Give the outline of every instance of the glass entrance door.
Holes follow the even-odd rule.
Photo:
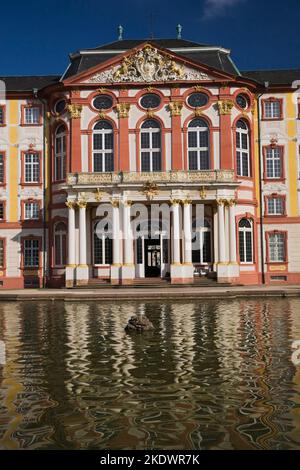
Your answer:
[[[160,277],[161,269],[161,251],[160,238],[156,239],[145,239],[145,277]]]

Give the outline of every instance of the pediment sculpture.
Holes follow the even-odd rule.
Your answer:
[[[87,81],[91,83],[109,83],[132,82],[159,82],[179,80],[209,80],[210,78],[207,74],[194,69],[185,67],[178,63],[169,56],[161,54],[157,49],[148,45],[141,50],[127,57],[125,57],[120,65],[94,75]]]

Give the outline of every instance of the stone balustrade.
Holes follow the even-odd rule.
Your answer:
[[[82,173],[70,173],[67,177],[67,185],[71,186],[82,185],[95,185],[128,184],[146,183],[150,181],[158,184],[161,183],[194,183],[198,184],[209,183],[232,183],[236,182],[234,172],[233,170],[202,170],[200,171],[177,171],[155,172],[132,172]]]

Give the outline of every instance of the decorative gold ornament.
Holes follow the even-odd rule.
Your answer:
[[[123,200],[123,205],[127,207],[131,207],[133,205],[133,201],[131,200],[125,200],[124,202]]]
[[[99,118],[101,119],[105,119],[106,115],[104,110],[102,109],[100,109],[98,113]]]
[[[235,199],[231,199],[227,201],[228,205],[231,207],[236,205],[236,200]]]
[[[68,112],[70,113],[70,117],[73,119],[76,119],[81,117],[82,105],[76,104],[69,104],[67,107]]]
[[[105,93],[109,90],[105,89],[107,88],[101,87],[98,89],[97,88],[97,92],[99,92],[101,94]]]
[[[183,205],[188,205],[192,204],[192,199],[191,199],[187,197],[181,201]]]
[[[195,85],[197,86],[194,86],[194,90],[197,92],[200,92],[204,90],[205,89],[201,86],[199,85]]]
[[[112,199],[110,200],[111,204],[114,208],[118,208],[119,206],[119,199],[114,198],[110,198]]]
[[[146,114],[147,116],[147,118],[153,118],[154,116],[154,112],[150,110],[148,110]]]
[[[76,201],[73,201],[69,200],[65,202],[65,205],[70,209],[74,209],[76,206]]]
[[[99,202],[102,200],[104,194],[98,187],[95,193],[95,197],[94,195],[96,201]]]
[[[225,205],[226,201],[225,199],[220,199],[222,198],[216,200],[218,206],[220,206]]]
[[[85,209],[87,205],[87,201],[83,199],[82,200],[78,200],[77,202],[77,206],[81,209]]]
[[[118,115],[119,118],[128,118],[129,115],[130,105],[129,103],[120,103],[116,105],[116,108]]]
[[[171,112],[171,116],[180,116],[182,111],[183,103],[178,101],[174,101],[169,103],[169,108]]]
[[[234,105],[233,101],[229,100],[221,100],[219,101],[218,102],[219,114],[222,115],[230,115],[231,113],[231,109],[232,109]]]
[[[205,190],[204,186],[202,186],[199,191],[199,195],[201,199],[206,199],[206,194],[207,194]]]
[[[203,110],[202,112],[201,108],[197,107],[196,106],[194,114],[196,118],[197,117],[201,117],[203,114]]]
[[[183,202],[181,201],[183,200],[175,198],[171,198],[170,201],[170,203],[172,206],[179,205]]]
[[[155,91],[153,90],[155,89],[151,86],[149,86],[145,89],[149,92]]]
[[[152,200],[154,196],[158,194],[158,188],[156,184],[154,182],[148,181],[148,182],[144,184],[142,192],[145,194],[148,200]]]

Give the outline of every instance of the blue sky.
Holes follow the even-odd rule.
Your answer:
[[[0,75],[21,75],[63,73],[68,63],[68,53],[81,48],[93,47],[116,40],[117,35],[116,30],[118,23],[125,27],[124,38],[148,38],[152,29],[156,38],[167,37],[176,37],[176,23],[181,23],[183,27],[183,38],[210,44],[221,45],[231,49],[233,58],[240,69],[300,68],[300,4],[299,0],[267,0],[263,2],[258,0],[153,0],[149,2],[134,0],[105,2],[100,0],[30,0],[26,1],[16,0],[10,2],[1,2],[0,11],[1,20],[0,65]],[[153,19],[151,29],[151,12]]]

